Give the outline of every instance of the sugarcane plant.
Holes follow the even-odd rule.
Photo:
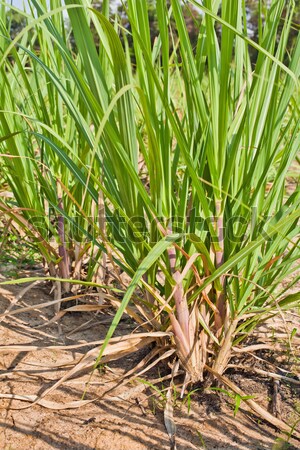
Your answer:
[[[139,324],[136,334],[148,345],[150,336],[154,336],[161,354],[171,348],[186,375],[185,382],[201,382],[213,376],[222,377],[235,347],[241,344],[262,321],[298,304],[300,295],[288,291],[298,281],[300,196],[298,179],[287,192],[288,172],[299,151],[299,103],[300,37],[290,42],[295,6],[293,1],[273,0],[267,6],[259,0],[258,41],[249,37],[245,1],[222,0],[185,1],[185,13],[190,13],[198,32],[196,46],[192,46],[180,0],[156,0],[158,30],[154,40],[150,31],[147,0],[129,0],[123,5],[129,26],[124,27],[119,16],[109,21],[109,1],[103,1],[101,12],[84,0],[50,1],[50,9],[45,1],[31,0],[31,14],[24,14],[28,24],[12,41],[3,16],[1,23],[1,100],[0,125],[3,138],[0,158],[6,180],[15,196],[13,201],[1,201],[0,210],[26,230],[39,248],[54,276],[59,275],[69,290],[72,279],[79,279],[83,256],[93,261],[90,273],[97,269],[97,287],[102,288],[109,272],[120,284],[124,292],[123,298],[111,300],[117,311],[98,354],[96,365],[105,359],[108,345],[124,312]],[[63,9],[68,11],[69,29],[65,27]],[[122,282],[122,272],[132,279],[129,283]],[[49,230],[56,238],[56,246],[49,238]],[[51,221],[49,211],[55,212],[56,222]],[[13,95],[16,88],[22,92],[18,99]]]

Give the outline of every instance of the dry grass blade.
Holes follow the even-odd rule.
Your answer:
[[[17,315],[22,313],[27,312],[58,305],[60,303],[65,303],[74,300],[78,300],[83,297],[88,296],[88,294],[80,294],[67,297],[37,304],[36,305],[28,306],[11,311],[12,307],[15,306],[18,301],[23,297],[25,293],[35,285],[39,281],[36,281],[27,287],[18,294],[15,298],[11,304],[4,313],[0,314],[0,322],[6,317]],[[85,307],[85,309],[74,309],[70,311],[97,311],[100,304],[96,305],[91,305],[80,305],[80,307]],[[101,295],[101,300],[110,299],[111,297],[105,295]],[[96,297],[100,297],[98,293]]]
[[[175,352],[175,348],[168,351],[164,351],[164,353],[152,363],[148,365],[149,361],[155,357],[160,351],[159,348],[155,348],[144,358],[132,369],[128,371],[120,377],[113,381],[118,382],[119,387],[127,384],[138,379],[142,375],[149,370],[154,366],[160,361],[171,356]],[[166,379],[168,379],[174,375],[170,375],[166,377],[161,377],[154,382],[162,382]],[[116,388],[110,389],[103,394],[103,398],[104,397]],[[140,372],[137,371],[140,370]]]
[[[64,315],[70,312],[95,312],[109,308],[109,305],[92,305],[86,304],[88,305],[78,305],[74,306],[61,310],[51,319],[46,323],[41,325],[35,328],[41,328],[49,325],[56,322],[61,319]]]
[[[79,408],[95,401],[97,399],[87,400],[81,400],[64,403],[64,404],[46,400],[42,399],[35,395],[26,395],[8,394],[4,394],[0,393],[0,398],[5,399],[13,400],[17,400],[27,402],[34,404],[37,404],[44,407],[48,409],[57,410],[74,409]],[[24,409],[28,407],[23,408],[19,408],[10,406],[10,409],[14,410]]]
[[[154,338],[144,338],[137,338],[128,340],[124,339],[116,344],[109,344],[106,348],[103,354],[103,357],[101,361],[102,364],[121,358],[139,350],[139,349],[143,348],[148,345],[156,339]],[[95,348],[86,353],[73,368],[69,371],[58,381],[51,387],[45,391],[42,395],[42,397],[46,396],[56,389],[66,380],[84,371],[91,370],[95,368],[95,361],[99,352],[99,348]]]
[[[41,282],[39,281],[35,281],[28,286],[27,286],[18,293],[3,314],[0,315],[0,324],[4,318],[13,313],[10,313],[12,309],[22,298],[25,294],[37,284]]]
[[[249,346],[241,347],[243,348],[236,347],[232,347],[232,351],[236,353],[255,352],[253,351],[265,350],[280,351],[284,346],[284,344],[281,345],[280,343],[273,344],[269,343],[271,344],[254,344]]]
[[[101,340],[97,341],[87,342],[83,343],[70,345],[45,346],[27,345],[4,345],[0,346],[0,352],[26,352],[48,350],[72,350],[88,346],[97,345],[102,345],[105,340]],[[172,333],[164,332],[153,332],[151,333],[143,333],[126,335],[122,336],[118,336],[111,338],[110,343],[117,343],[121,341],[139,340],[146,338],[156,339],[161,338],[170,338],[172,335]]]
[[[166,352],[164,348],[164,353],[160,356],[154,361],[146,367],[141,371],[136,374],[135,377],[138,377],[142,375],[152,368],[153,367],[154,367],[161,361],[165,359],[169,359],[175,352],[176,351],[174,348],[167,351]]]
[[[156,332],[152,333],[143,333],[139,334],[122,336],[113,338],[110,343],[105,349],[103,353],[103,357],[101,363],[106,363],[110,361],[115,360],[137,351],[162,337],[165,337],[171,335],[169,333]],[[36,404],[64,383],[68,379],[77,375],[83,371],[91,370],[95,368],[95,361],[99,352],[99,347],[90,350],[85,355],[75,362],[75,366],[70,369],[67,373],[32,402]],[[19,351],[23,347],[23,351],[31,351],[39,349],[51,348],[54,349],[54,347],[18,346],[2,346],[2,351],[5,348],[14,347],[14,351]],[[67,349],[75,346],[55,346],[56,349]],[[85,344],[81,344],[82,347]]]

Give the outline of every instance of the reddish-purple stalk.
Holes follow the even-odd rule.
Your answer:
[[[70,265],[69,256],[66,248],[65,237],[64,217],[60,214],[58,217],[58,223],[57,228],[60,241],[58,252],[61,259],[59,266],[60,276],[65,279],[70,279]],[[63,292],[70,292],[70,282],[63,282],[62,284]],[[62,198],[58,198],[58,206],[60,210],[63,210],[63,203]]]
[[[179,281],[180,275],[179,271],[175,271],[176,259],[176,251],[174,247],[171,247],[167,250],[169,259],[170,267],[173,278],[176,283],[176,287],[173,295],[175,303],[177,318],[172,314],[170,314],[170,318],[177,346],[178,346],[185,350],[181,352],[186,360],[189,358],[191,349],[190,343],[189,322],[189,312],[187,300],[184,291],[182,281]],[[172,226],[169,224],[168,231],[169,235],[172,231]]]

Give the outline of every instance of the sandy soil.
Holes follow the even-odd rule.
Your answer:
[[[54,409],[18,400],[0,399],[0,450],[45,450],[52,449],[75,450],[159,450],[170,449],[169,439],[165,428],[160,398],[153,396],[154,391],[141,383],[117,386],[120,378],[125,371],[133,367],[149,351],[145,349],[138,353],[109,364],[105,370],[95,372],[91,379],[89,373],[83,373],[73,379],[68,380],[45,398],[46,402],[56,402],[57,408],[68,402],[80,401],[88,380],[89,384],[85,398],[95,401],[78,408],[72,409]],[[192,397],[190,409],[178,401],[174,411],[174,418],[177,429],[177,450],[200,449],[216,450],[221,449],[234,450],[295,449],[300,448],[300,443],[292,440],[288,444],[281,440],[278,432],[245,409],[243,403],[235,418],[230,399],[212,391],[201,393],[197,390]],[[107,314],[83,313],[66,314],[61,320],[61,331],[55,323],[46,325],[53,316],[53,308],[38,309],[5,318],[0,324],[0,345],[23,344],[42,346],[87,343],[103,338],[110,318]],[[57,368],[61,363],[70,363],[85,353],[90,347],[86,346],[72,352],[58,349],[52,350],[46,349],[33,352],[21,351],[9,352],[0,347],[0,394],[39,395],[66,373],[67,367]],[[268,407],[274,383],[269,379],[230,370],[228,376],[250,394],[254,393],[263,405]],[[300,418],[299,386],[280,385],[280,415],[291,424]],[[22,307],[52,300],[48,286],[41,284],[33,287],[17,303]],[[24,287],[2,286],[0,290],[0,314],[16,301],[17,296]],[[128,333],[133,326],[125,320],[120,324],[119,333]],[[147,381],[158,376],[158,370],[166,371],[163,365],[144,376]],[[103,398],[104,392],[111,389]]]

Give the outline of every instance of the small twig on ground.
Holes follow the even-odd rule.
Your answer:
[[[272,405],[272,412],[274,415],[276,417],[280,419],[281,417],[281,410],[280,391],[280,381],[276,379],[273,379],[273,386]]]

